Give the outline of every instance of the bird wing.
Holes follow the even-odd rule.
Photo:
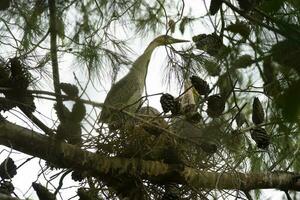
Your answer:
[[[128,76],[126,76],[123,78],[115,84],[114,84],[108,93],[104,102],[104,106],[101,113],[99,121],[104,122],[108,122],[110,121],[112,117],[112,113],[117,111],[110,108],[108,107],[113,107],[117,109],[121,109],[126,107],[127,106],[129,107],[125,109],[128,111],[135,111],[139,104],[135,101],[138,101],[141,96],[143,92],[144,84],[139,84],[138,79],[133,76],[131,77],[133,78],[128,79]],[[130,105],[130,104],[134,104],[135,105]]]

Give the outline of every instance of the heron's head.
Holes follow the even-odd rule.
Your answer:
[[[172,44],[176,43],[189,42],[188,40],[177,39],[167,35],[160,35],[162,36],[158,36],[153,42],[157,43],[157,45],[165,45]]]

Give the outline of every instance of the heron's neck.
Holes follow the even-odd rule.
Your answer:
[[[132,69],[134,71],[138,71],[138,72],[146,75],[146,74],[148,67],[149,61],[150,63],[151,56],[156,47],[161,46],[157,43],[153,42],[151,42],[145,50],[143,54],[137,59]]]
[[[156,42],[151,42],[146,49],[145,48],[144,54],[150,54],[150,57],[152,53],[156,47],[160,46],[160,44]]]

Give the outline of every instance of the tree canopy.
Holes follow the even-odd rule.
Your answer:
[[[123,199],[262,199],[262,189],[276,189],[282,191],[282,198],[299,199],[300,183],[299,132],[300,92],[300,3],[296,0],[217,0],[192,2],[188,1],[142,0],[129,1],[55,0],[1,0],[0,5],[0,108],[1,113],[0,130],[1,157],[0,172],[0,199],[19,199],[32,198],[33,189],[40,200],[76,198],[82,200]],[[162,73],[154,77],[156,82],[163,80],[164,85],[158,93],[149,93],[148,88],[153,87],[154,83],[145,83],[143,96],[135,102],[134,111],[126,108],[133,106],[114,107],[103,103],[108,90],[126,74],[132,65],[139,64],[141,60],[134,61],[138,56],[148,54],[142,51],[159,40],[145,42],[159,35],[167,35],[190,40],[187,44],[175,45],[160,41],[167,58],[153,54],[151,61],[156,60],[163,68]],[[39,159],[39,172],[28,172],[35,177],[35,182],[20,192],[15,187],[14,177],[22,176],[24,166],[31,165]],[[122,113],[121,122],[116,126],[99,121],[102,109],[108,108],[114,113]],[[136,86],[124,81],[119,99],[128,98],[129,90]],[[139,44],[144,49],[134,54],[134,50]],[[146,68],[148,76],[153,68]]]

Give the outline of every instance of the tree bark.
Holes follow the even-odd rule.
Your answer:
[[[0,193],[0,200],[20,200],[20,199],[9,196],[5,194]]]
[[[236,189],[246,191],[254,189],[264,189],[273,188],[283,190],[293,190],[300,191],[300,174],[285,172],[245,173],[237,172],[226,172],[220,173],[194,169],[193,168],[166,164],[158,161],[149,161],[138,159],[132,159],[113,157],[106,157],[84,150],[72,145],[56,140],[52,137],[46,136],[18,125],[5,121],[0,122],[0,123],[0,144],[4,145],[27,154],[38,157],[52,163],[58,167],[74,169],[87,172],[91,175],[104,180],[112,175],[117,176],[126,176],[137,177],[159,183],[170,182],[191,185],[195,188],[218,189]]]

